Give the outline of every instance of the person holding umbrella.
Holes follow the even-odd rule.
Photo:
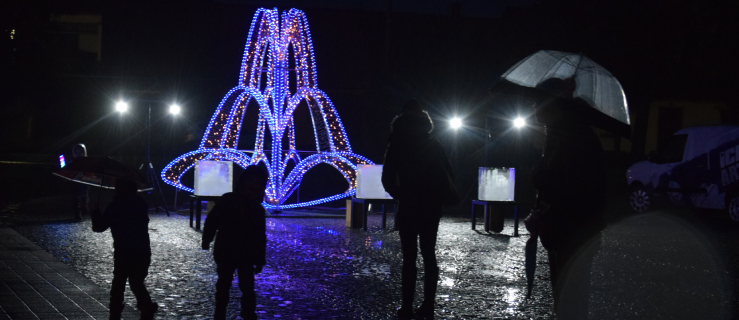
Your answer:
[[[596,127],[630,139],[631,132],[629,111],[626,97],[621,85],[614,75],[597,63],[584,55],[551,50],[540,50],[521,60],[501,75],[491,89],[494,96],[513,95],[528,98],[535,103],[533,112],[537,122],[545,126],[546,140],[542,158],[532,172],[531,179],[538,193],[536,206],[525,222],[532,236],[526,245],[526,271],[529,297],[533,286],[536,263],[536,245],[539,238],[548,252],[554,296],[555,309],[559,318],[568,319],[584,319],[588,318],[589,275],[592,259],[600,244],[600,232],[605,226],[602,216],[605,200],[605,178],[600,141],[590,126]]]
[[[419,243],[424,265],[424,299],[420,307],[414,312],[421,317],[434,317],[435,297],[439,273],[435,252],[436,241],[439,223],[442,215],[442,206],[447,198],[459,199],[453,184],[452,167],[439,142],[431,137],[430,133],[433,129],[433,123],[427,112],[423,110],[417,100],[413,99],[406,102],[402,111],[392,122],[390,141],[385,154],[382,176],[382,182],[386,191],[399,202],[396,224],[400,236],[403,259],[402,266],[402,303],[397,312],[400,318],[409,318],[414,315],[413,304],[415,295],[417,271],[416,265]]]
[[[110,294],[110,320],[121,319],[121,315],[124,308],[124,293],[127,280],[137,300],[137,307],[141,312],[141,320],[152,319],[159,306],[153,302],[144,284],[151,261],[151,251],[148,230],[148,204],[142,197],[137,194],[137,184],[132,180],[118,178],[115,182],[115,194],[113,200],[108,206],[103,214],[100,213],[99,203],[95,205],[92,214],[92,229],[96,232],[103,232],[110,228],[114,242],[114,268]]]
[[[600,240],[600,233],[605,227],[602,212],[605,202],[605,178],[602,162],[602,149],[598,138],[591,128],[572,113],[575,109],[566,101],[558,99],[544,99],[534,111],[537,122],[545,126],[546,140],[542,158],[533,170],[530,178],[537,191],[537,207],[525,221],[527,229],[531,232],[533,242],[539,237],[543,246],[547,249],[553,290],[555,311],[560,319],[587,319],[590,281],[590,269],[593,257],[599,246]]]

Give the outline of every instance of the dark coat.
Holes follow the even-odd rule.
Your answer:
[[[114,242],[114,257],[119,258],[123,257],[146,256],[151,256],[150,241],[148,231],[148,225],[149,221],[148,212],[148,204],[141,196],[135,195],[129,196],[116,196],[113,200],[107,207],[101,216],[97,213],[93,213],[93,231],[98,232],[103,232],[110,228]]]
[[[538,193],[538,200],[542,206],[541,219],[543,226],[541,232],[542,244],[549,249],[558,245],[568,246],[580,243],[605,227],[602,215],[605,199],[605,174],[602,162],[602,149],[599,139],[590,127],[583,124],[571,123],[563,126],[547,126],[546,131],[547,136],[543,156],[531,174],[531,180]]]
[[[391,137],[385,156],[383,167],[382,182],[385,189],[393,198],[398,200],[402,206],[407,203],[424,203],[436,207],[441,207],[441,201],[438,193],[444,189],[446,181],[444,170],[453,178],[453,173],[451,164],[438,140],[431,138],[428,133],[394,133]]]
[[[265,211],[259,202],[249,201],[233,193],[226,193],[222,197],[208,214],[203,231],[203,244],[208,246],[215,236],[214,257],[216,263],[220,263],[230,261],[234,262],[247,263],[254,265],[266,265],[266,244]]]

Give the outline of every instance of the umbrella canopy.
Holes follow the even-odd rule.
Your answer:
[[[138,191],[147,191],[152,190],[145,177],[137,171],[109,157],[77,157],[69,164],[52,174],[72,181],[80,183],[114,190],[116,179],[125,179],[135,181]]]
[[[621,135],[628,137],[630,132],[630,121],[626,97],[618,80],[607,70],[584,55],[548,50],[541,50],[520,61],[504,73],[490,91],[497,92],[512,92],[528,94],[544,93],[582,105],[588,106],[591,110],[584,110],[582,112],[599,111],[588,116],[595,118],[592,124]],[[610,119],[596,119],[602,115],[606,115]],[[614,120],[620,123],[610,123]]]

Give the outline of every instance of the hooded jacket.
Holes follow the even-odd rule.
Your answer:
[[[93,212],[93,231],[98,232],[103,232],[110,227],[114,242],[114,257],[118,258],[144,255],[151,256],[150,241],[148,231],[148,225],[149,221],[148,212],[148,203],[140,196],[135,194],[124,196],[116,196],[108,206],[100,218]]]
[[[260,202],[256,201],[251,201],[235,193],[225,193],[207,216],[203,231],[203,244],[209,244],[215,237],[214,256],[216,263],[231,261],[259,265],[265,265],[266,242],[265,211]]]
[[[390,142],[386,151],[383,167],[382,182],[385,189],[389,194],[402,203],[415,202],[426,203],[441,206],[441,201],[437,194],[444,189],[445,176],[446,172],[453,178],[452,167],[440,143],[427,133],[396,131],[390,136]]]

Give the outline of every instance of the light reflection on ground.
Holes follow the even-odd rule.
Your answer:
[[[401,257],[398,233],[386,233],[375,227],[366,232],[344,228],[345,219],[267,218],[268,243],[267,264],[263,273],[256,276],[257,303],[261,318],[320,319],[335,317],[345,319],[392,319],[400,301],[400,275]],[[544,319],[550,316],[551,303],[545,255],[540,251],[537,286],[534,292],[536,303],[524,304],[525,280],[523,268],[523,246],[527,237],[509,238],[513,228],[508,227],[499,235],[490,236],[471,231],[468,221],[444,218],[440,226],[437,248],[437,255],[441,269],[437,300],[437,319],[471,319],[497,317],[517,319]],[[153,260],[147,285],[153,296],[161,306],[160,319],[207,319],[211,316],[216,274],[211,252],[199,250],[201,234],[188,227],[187,217],[151,215],[150,232],[152,244]],[[20,232],[103,287],[108,287],[112,272],[111,238],[109,233],[98,234],[91,232],[89,222],[64,224],[53,224],[17,227]],[[231,315],[236,316],[239,295],[236,278],[229,307]],[[419,254],[418,300],[420,304],[423,272],[422,259]],[[379,226],[380,216],[370,216],[370,226]],[[127,291],[126,302],[135,305],[132,295]]]

